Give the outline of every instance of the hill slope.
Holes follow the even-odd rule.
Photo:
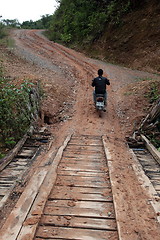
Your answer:
[[[160,57],[159,59],[160,51],[160,29],[159,25],[160,21],[160,1],[157,5],[155,1],[151,1],[144,5],[142,9],[141,7],[123,17],[123,22],[122,26],[117,27],[111,26],[106,26],[106,30],[102,36],[95,42],[91,46],[90,51],[99,55],[99,57],[114,62],[125,65],[132,68],[146,71],[151,72],[160,73]]]
[[[160,73],[159,47],[160,37],[160,30],[159,26],[160,18],[160,2],[157,0],[150,1],[146,0],[139,1],[135,0],[123,1],[116,0],[104,1],[105,0],[97,1],[82,0],[78,1],[71,1],[61,0],[60,5],[53,17],[50,25],[49,32],[50,39],[63,43],[71,47],[87,52],[90,56],[105,60],[114,63],[116,63],[136,69],[157,73]]]

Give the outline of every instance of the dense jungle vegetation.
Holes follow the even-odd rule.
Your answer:
[[[147,0],[99,0],[59,0],[59,7],[54,14],[50,23],[49,30],[49,35],[51,40],[61,41],[67,43],[89,43],[94,41],[100,38],[100,37],[106,29],[107,24],[117,26],[123,24],[123,16],[127,13],[146,4]]]
[[[52,20],[49,27],[49,35],[51,40],[61,41],[67,43],[88,43],[98,39],[105,29],[107,23],[114,24],[116,25],[121,23],[121,18],[123,14],[130,11],[134,7],[140,5],[139,1],[133,0],[122,0],[124,1],[116,0],[69,0],[71,1],[63,0],[59,0],[60,5],[53,16]]]
[[[90,57],[94,57],[108,61],[112,63],[119,64],[136,69],[157,73],[160,73],[160,63],[156,54],[158,52],[160,31],[159,25],[160,19],[160,1],[158,0],[110,0],[57,0],[59,6],[50,20],[49,24],[48,33],[49,39],[77,49],[81,51],[85,51]]]
[[[1,19],[0,22],[0,40],[2,37],[1,33],[10,28],[15,28],[32,29],[48,29],[49,27],[50,22],[52,18],[52,15],[47,14],[42,16],[41,17],[39,20],[35,21],[31,20],[25,21],[21,23],[16,19],[3,19],[1,15],[0,17]]]

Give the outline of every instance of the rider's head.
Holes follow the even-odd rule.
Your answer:
[[[103,75],[103,70],[101,69],[98,70],[98,75],[101,76]]]

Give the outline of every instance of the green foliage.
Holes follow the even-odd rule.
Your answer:
[[[5,143],[6,147],[11,148],[16,144],[16,140],[15,142],[14,137],[9,137],[5,139]]]
[[[158,150],[159,152],[160,150],[160,141],[159,137],[154,135],[154,133],[149,135],[148,136],[148,137],[151,142]]]
[[[59,3],[60,3],[59,7],[56,11],[51,20],[48,33],[51,40],[67,43],[89,43],[94,41],[99,38],[108,24],[120,24],[122,16],[131,9],[131,1],[127,0],[123,1],[117,0],[69,0],[71,1],[65,0],[60,0]]]
[[[21,28],[28,29],[47,29],[49,26],[49,24],[52,18],[52,16],[47,14],[48,15],[43,15],[40,20],[35,21],[29,20],[31,21],[25,21],[21,24]]]
[[[145,95],[149,100],[151,104],[152,103],[154,102],[159,98],[160,94],[158,86],[158,83],[155,83],[153,82],[150,87],[150,91]]]
[[[0,142],[4,146],[8,148],[12,148],[15,144],[27,130],[31,123],[34,110],[30,107],[29,103],[30,99],[30,93],[32,85],[33,84],[26,81],[25,81],[18,87],[11,83],[11,81],[1,76],[0,79],[0,134]]]
[[[4,26],[3,22],[0,21],[0,39],[2,39],[6,36],[5,25]]]
[[[0,152],[0,159],[6,156],[4,155],[6,154],[4,154]]]
[[[7,37],[7,45],[9,48],[13,48],[15,46],[15,42],[13,38]]]
[[[153,79],[154,78],[146,77],[135,77],[135,82],[146,81],[152,81]]]
[[[11,20],[9,19],[4,19],[2,20],[3,24],[7,27],[14,28],[19,28],[20,26],[20,24],[18,20],[16,19]]]
[[[51,18],[52,20],[52,15],[46,14],[47,15],[42,15],[40,20],[35,21],[31,21],[33,20],[24,21],[21,25],[17,19],[9,20],[11,19],[2,19],[0,22],[0,39],[5,36],[6,36],[6,34],[5,30],[8,28],[16,28],[33,29],[48,29],[50,24]],[[0,18],[2,18],[1,16]]]
[[[10,45],[11,43],[11,39],[8,38],[8,29],[13,28],[19,28],[20,26],[20,24],[17,19],[12,20],[6,19],[1,19],[0,22],[0,44],[5,45]],[[2,18],[1,15],[0,18]]]
[[[63,33],[65,34],[61,34],[61,37],[62,41],[67,43],[71,41],[71,34],[69,34]]]

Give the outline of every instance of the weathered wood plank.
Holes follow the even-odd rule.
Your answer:
[[[57,178],[56,185],[61,185],[68,186],[72,185],[77,186],[81,186],[96,187],[94,186],[99,187],[104,187],[102,188],[110,186],[110,181],[109,183],[107,176],[105,180],[105,178],[101,178],[96,176],[85,177],[77,176],[71,176],[73,177],[67,176],[60,176]]]
[[[87,151],[95,151],[99,150],[97,151],[102,151],[103,153],[103,148],[102,144],[100,145],[94,144],[96,145],[87,144],[89,145],[85,144],[84,145],[76,144],[70,144],[72,143],[68,144],[67,149],[68,150],[74,151],[76,150],[80,151],[78,150]]]
[[[37,219],[41,216],[45,202],[53,185],[51,176],[53,171],[54,176],[55,174],[56,168],[62,156],[62,153],[66,145],[70,138],[69,136],[64,143],[64,145],[58,150],[57,154],[54,159],[55,161],[50,169],[49,173],[44,182],[44,179],[48,171],[48,168],[38,169],[34,176],[31,179],[25,190],[22,194],[15,207],[7,219],[1,230],[1,240],[11,240],[15,239],[20,240],[25,239],[26,233],[30,232],[31,236],[32,235],[36,232],[35,231],[37,225],[37,221],[32,226],[30,229],[30,225],[22,227],[24,220],[28,221],[27,220],[29,216],[30,217],[28,214],[30,210],[35,211],[35,208],[38,212],[39,211],[37,215]],[[48,189],[45,191],[41,191],[39,192],[39,189],[42,183],[45,184],[45,189]],[[39,193],[37,196],[38,191]],[[47,181],[47,186],[46,184]]]
[[[107,176],[102,177],[100,176],[95,176],[97,175],[93,176],[71,176],[73,175],[69,176],[64,176],[62,175],[57,177],[57,182],[63,180],[61,181],[66,181],[67,183],[67,181],[82,182],[91,182],[98,183],[96,182],[106,183],[106,181],[107,181],[109,177]]]
[[[49,199],[70,199],[83,200],[100,201],[111,201],[113,200],[112,197],[111,189],[105,189],[92,188],[74,187],[69,187],[55,186],[52,191],[49,197]]]
[[[100,151],[102,150],[91,150],[93,151],[90,150],[86,151],[86,150],[82,152],[82,150],[72,150],[70,149],[69,153],[68,151],[64,152],[64,156],[73,156],[75,154],[81,156],[86,156],[90,154],[91,154],[94,156],[92,157],[97,156],[103,157],[105,155]]]
[[[104,188],[102,189],[110,187],[110,185],[108,182],[108,186],[106,183],[96,182],[85,181],[85,184],[82,180],[81,182],[75,181],[69,180],[71,181],[65,181],[67,182],[63,181],[60,181],[56,183],[58,186],[68,186],[83,187],[93,187]]]
[[[33,153],[38,149],[21,149],[23,150],[19,153],[18,154],[19,157],[24,157],[22,156],[29,157],[33,156]]]
[[[44,210],[44,214],[51,215],[75,215],[89,217],[98,217],[103,218],[101,217],[110,218],[115,218],[113,205],[112,203],[104,202],[95,202],[87,201],[59,200],[55,200],[53,201],[48,201]]]
[[[106,159],[104,158],[105,159],[98,157],[100,158],[93,159],[89,158],[91,159],[80,158],[82,159],[78,158],[63,158],[61,162],[62,163],[69,164],[67,163],[72,164],[78,164],[85,165],[83,164],[90,165],[96,164],[99,165],[103,163],[103,162],[106,163]]]
[[[110,194],[111,192],[111,188],[101,189],[103,188],[94,187],[96,188],[84,187],[77,187],[73,186],[67,187],[65,185],[66,192],[68,191],[72,192],[76,192],[77,194],[77,189],[79,193],[84,193],[101,194],[105,196],[107,196],[109,192]],[[62,186],[54,186],[53,191],[55,190],[56,191],[60,191],[65,188]]]
[[[43,170],[33,177],[29,183],[25,191],[21,196],[15,207],[7,219],[1,230],[1,240],[11,240],[16,239],[17,236],[19,232],[23,222],[24,221],[33,202],[37,194],[37,190],[38,190],[40,186],[43,181],[47,171]]]
[[[16,145],[7,155],[8,156],[5,156],[2,160],[1,158],[0,165],[0,171],[2,171],[12,160],[17,154],[22,146],[23,146],[26,141],[28,137],[27,133]]]
[[[160,164],[160,153],[150,142],[145,136],[141,134],[141,138],[145,141],[147,149],[149,150],[157,162]]]
[[[107,173],[94,171],[86,171],[88,170],[84,171],[73,171],[67,170],[69,171],[65,170],[59,170],[58,173],[58,175],[63,175],[68,176],[66,175],[71,176],[69,175],[78,176],[97,176],[101,177],[99,176],[103,177],[106,176]]]
[[[98,202],[84,201],[78,201],[74,199],[75,200],[57,200],[49,201],[46,203],[46,207],[67,207],[67,208],[69,207],[85,209],[87,208],[88,209],[94,209],[102,211],[106,209],[110,209],[110,207],[112,211],[113,209],[113,204],[111,203],[106,202],[102,202],[96,201]]]
[[[100,161],[101,157],[104,161],[105,160],[105,156],[103,156],[105,155],[101,156],[97,154],[91,155],[93,154],[89,155],[86,155],[88,154],[82,155],[83,154],[79,155],[75,154],[76,155],[71,154],[69,155],[66,151],[65,156],[63,153],[63,158],[65,158],[70,159],[68,158],[73,159],[79,160],[77,159],[82,160],[90,160],[88,159],[98,160],[99,159]]]
[[[77,146],[78,145],[84,147],[82,146],[96,147],[102,147],[101,141],[97,140],[99,141],[92,141],[90,144],[89,141],[82,142],[82,140],[79,144],[77,141],[72,141],[67,145],[70,146]]]
[[[66,216],[48,216],[44,215],[41,220],[40,223],[40,225],[44,225],[59,226],[63,227],[66,226],[72,227],[87,228],[93,229],[110,230],[116,230],[116,221],[112,219],[104,219],[90,218],[84,217]]]
[[[88,239],[97,240],[107,240],[105,239],[114,240],[118,240],[118,237],[117,232],[111,232],[103,230],[98,230],[75,228],[66,227],[56,228],[55,226],[55,228],[47,226],[40,226],[36,235],[37,236],[35,240],[38,240],[39,236],[42,240],[42,238],[49,239],[49,238],[54,239],[66,239],[72,240],[70,239],[77,240],[90,240]]]
[[[43,210],[49,194],[55,182],[57,176],[56,174],[57,166],[59,163],[62,157],[63,152],[67,145],[67,144],[71,137],[71,135],[69,135],[65,140],[63,144],[59,149],[49,169],[50,169],[45,179],[44,180],[42,185],[38,193],[30,210],[24,222],[23,221],[23,226],[20,230],[18,237],[15,239],[20,240],[33,239],[39,220],[43,212]],[[51,156],[52,158],[52,154],[51,152]]]
[[[106,167],[104,167],[99,169],[98,170],[96,166],[93,166],[92,169],[88,168],[87,169],[83,166],[78,166],[78,167],[72,164],[71,166],[60,165],[58,168],[58,170],[62,170],[73,171],[81,171],[85,172],[83,171],[94,172],[102,172],[100,173],[108,172],[108,168]]]
[[[87,162],[81,161],[83,162],[75,161],[70,162],[72,161],[68,161],[64,162],[64,161],[58,166],[72,166],[74,165],[78,167],[81,166],[85,167],[86,169],[91,168],[91,169],[94,168],[95,170],[95,166],[98,170],[98,168],[102,168],[104,166],[105,168],[106,164],[107,163],[103,162],[99,163],[101,162]]]
[[[0,194],[1,196],[5,196],[8,192],[10,189],[10,187],[7,188],[9,189],[5,188],[0,188]]]
[[[154,180],[155,180],[159,181],[160,184],[160,176],[160,175],[153,174],[155,175],[151,174],[148,174],[149,179]]]

